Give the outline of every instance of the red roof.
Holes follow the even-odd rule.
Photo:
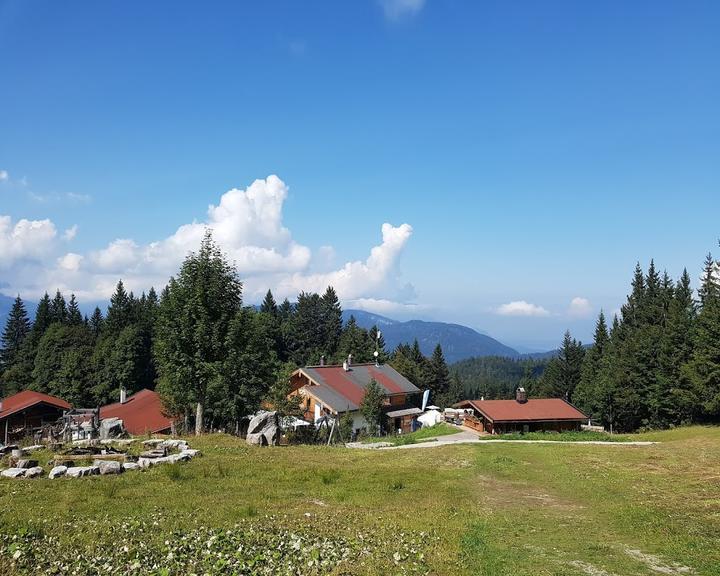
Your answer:
[[[165,413],[160,396],[154,391],[144,389],[126,398],[124,403],[115,403],[100,408],[100,419],[114,417],[122,419],[125,428],[130,434],[137,435],[162,432],[170,429],[172,421]]]
[[[515,400],[467,400],[454,405],[458,407],[471,406],[480,412],[490,420],[494,422],[541,421],[574,420],[585,420],[587,416],[569,403],[562,399],[529,399],[525,402],[519,402]]]
[[[30,407],[40,404],[46,404],[57,408],[61,410],[69,410],[72,406],[62,399],[39,392],[29,390],[25,390],[2,400],[2,406],[0,412],[0,419],[3,419],[15,413],[20,412]]]

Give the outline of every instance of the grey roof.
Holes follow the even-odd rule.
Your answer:
[[[316,366],[301,368],[300,371],[312,381],[314,385],[309,387],[309,392],[335,411],[358,410],[368,383],[373,379],[383,388],[388,396],[399,394],[413,394],[421,392],[418,388],[388,364],[377,365],[372,364],[353,364],[347,372],[342,366]]]

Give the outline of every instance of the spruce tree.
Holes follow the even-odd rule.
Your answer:
[[[20,353],[31,328],[30,322],[23,302],[18,294],[15,300],[6,322],[0,341],[0,375],[5,372],[18,362]],[[2,397],[3,390],[0,388],[0,397]]]
[[[274,316],[278,316],[278,307],[272,293],[270,289],[269,289],[260,307],[260,311]]]
[[[113,335],[119,334],[123,329],[131,323],[132,319],[133,298],[126,292],[123,281],[119,279],[115,291],[111,297],[105,320],[105,327],[108,334]]]
[[[450,374],[444,356],[441,345],[438,343],[435,348],[429,362],[431,374],[430,388],[431,392],[430,396],[433,402],[439,406],[444,407],[452,403],[448,397],[450,385]]]
[[[582,365],[580,378],[574,394],[573,403],[590,416],[594,418],[600,418],[601,408],[599,385],[598,378],[604,354],[609,343],[609,335],[603,311],[601,311],[596,323],[593,346],[586,353]]]
[[[55,296],[52,301],[50,311],[51,309],[51,322],[63,324],[67,322],[68,318],[68,313],[65,300],[63,296],[58,289]]]
[[[185,260],[176,279],[171,279],[166,297],[162,301],[158,314],[155,342],[155,357],[159,378],[158,389],[170,408],[179,414],[195,404],[195,433],[200,434],[204,428],[204,409],[213,399],[209,394],[226,376],[225,371],[228,354],[228,336],[230,325],[242,306],[241,294],[242,286],[235,269],[227,260],[207,231],[198,252],[190,254]]]
[[[89,328],[94,340],[97,340],[100,336],[104,323],[104,319],[100,308],[96,306],[94,310],[92,315],[89,320]]]
[[[83,323],[83,319],[77,303],[75,295],[71,293],[71,296],[67,311],[67,320],[68,324],[76,326]]]
[[[322,332],[323,342],[323,347],[329,358],[336,353],[340,340],[343,328],[342,311],[338,297],[333,287],[329,285],[321,298],[321,312],[322,316],[320,328]]]

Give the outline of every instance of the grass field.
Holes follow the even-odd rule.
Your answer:
[[[397,446],[411,444],[428,441],[438,437],[456,434],[462,431],[460,428],[441,422],[433,426],[420,428],[414,432],[403,434],[369,438],[363,442],[372,443],[386,442]]]
[[[560,444],[471,444],[399,451],[354,450],[331,447],[250,448],[231,436],[214,435],[190,440],[204,455],[186,464],[161,467],[120,476],[73,479],[0,480],[0,574],[190,574],[397,574],[410,573],[508,575],[720,575],[720,429],[695,427],[636,436],[662,443],[643,447]]]

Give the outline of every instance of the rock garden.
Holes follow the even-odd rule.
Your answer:
[[[142,470],[154,466],[188,461],[199,455],[199,451],[190,447],[187,441],[180,439],[169,439],[155,438],[143,440],[132,439],[78,440],[68,444],[33,445],[24,447],[12,446],[5,446],[0,449],[3,464],[0,476],[10,478],[34,478],[46,476],[51,480],[63,477],[72,478],[100,475],[115,475],[130,471]],[[39,462],[40,455],[45,455],[46,462]],[[49,450],[51,457],[46,459]]]

